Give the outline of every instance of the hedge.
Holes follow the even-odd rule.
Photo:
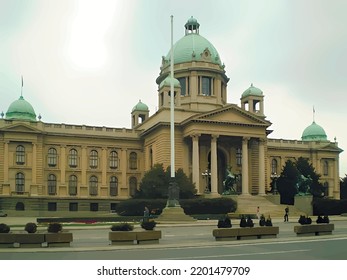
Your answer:
[[[313,203],[312,201],[313,207],[313,215],[340,215],[344,213],[347,213],[347,199],[340,200],[323,198],[314,198]]]

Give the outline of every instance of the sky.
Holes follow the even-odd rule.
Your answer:
[[[37,115],[42,115],[42,122],[131,128],[131,110],[140,100],[149,106],[151,116],[157,109],[157,85],[155,81],[160,72],[161,58],[169,53],[171,36],[171,15],[173,15],[173,37],[175,42],[184,36],[184,25],[192,15],[200,24],[200,34],[211,42],[217,50],[230,80],[228,84],[228,102],[240,105],[240,96],[252,83],[264,92],[265,114],[272,124],[270,138],[300,140],[303,130],[314,121],[323,127],[330,141],[337,141],[340,148],[346,151],[340,154],[340,177],[347,175],[347,130],[344,126],[346,119],[347,89],[347,16],[347,0],[259,0],[255,1],[239,0],[172,0],[0,0],[0,111],[6,112],[10,104],[20,97],[23,77],[23,97],[32,104]]]

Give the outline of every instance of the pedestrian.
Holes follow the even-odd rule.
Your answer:
[[[144,222],[148,222],[149,220],[149,216],[150,212],[148,208],[148,207],[145,206],[144,211],[144,216],[143,220]]]
[[[285,209],[284,222],[288,222],[289,207],[287,206]]]
[[[260,217],[260,208],[258,205],[256,214],[259,221]]]

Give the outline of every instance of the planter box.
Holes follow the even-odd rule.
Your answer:
[[[302,225],[294,226],[294,231],[297,235],[298,236],[308,236],[323,235],[332,234],[332,232],[334,229],[334,224],[312,224],[308,225]]]
[[[69,247],[71,242],[73,241],[73,234],[71,233],[65,232],[61,232],[59,233],[45,233],[45,242],[47,242],[47,247]]]
[[[273,226],[269,227],[258,227],[248,228],[250,227],[242,228],[224,228],[214,229],[213,232],[213,237],[214,235],[216,241],[223,241],[234,240],[249,239],[272,238],[276,238],[278,233],[279,233],[279,227],[276,227]]]
[[[162,235],[161,231],[153,230],[145,230],[147,231],[136,232],[137,245],[138,244],[157,244],[159,243],[159,239],[161,239]]]
[[[0,233],[0,248],[9,248],[14,247],[15,240],[14,238],[14,234],[12,233]]]
[[[19,247],[26,248],[34,248],[41,247],[44,242],[44,234],[36,233],[7,233],[5,234],[0,234],[0,247],[4,248],[8,248],[15,247],[15,244],[19,243]]]
[[[109,233],[109,240],[111,241],[111,245],[133,245],[136,239],[136,232],[132,231],[112,231],[110,232]]]

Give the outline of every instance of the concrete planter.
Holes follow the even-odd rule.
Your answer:
[[[45,242],[44,234],[42,233],[4,233],[0,234],[0,247],[4,248],[8,248],[15,247],[15,244],[19,243],[19,247],[26,248],[35,248],[40,247],[43,245],[41,244]]]
[[[294,231],[297,235],[298,236],[312,236],[332,234],[332,232],[334,229],[334,224],[310,224],[308,225],[302,225],[294,226]]]
[[[221,241],[250,239],[271,238],[276,238],[278,233],[279,233],[279,227],[276,227],[272,226],[270,227],[251,227],[253,228],[247,227],[243,228],[237,227],[239,228],[222,228],[214,229],[213,232],[213,237],[214,235],[216,241]]]
[[[136,232],[137,245],[138,244],[157,244],[159,243],[159,239],[161,239],[162,235],[161,231],[155,230],[145,230],[147,231]]]
[[[136,240],[136,232],[132,231],[112,231],[110,232],[109,233],[109,240],[111,241],[111,245],[133,245]]]
[[[44,234],[45,238],[45,242],[47,243],[47,247],[69,247],[71,242],[73,241],[73,234],[68,232],[61,232],[57,233],[46,233]]]

